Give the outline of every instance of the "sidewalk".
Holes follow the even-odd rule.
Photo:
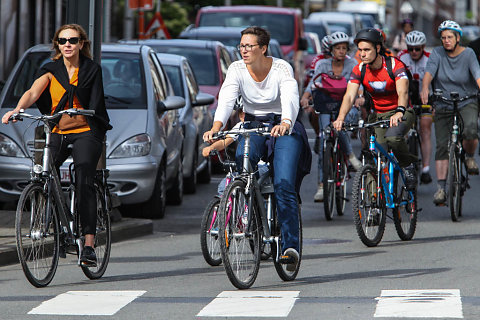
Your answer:
[[[9,210],[0,210],[0,266],[18,263],[17,250],[16,252],[15,227],[15,211]],[[145,219],[122,218],[118,222],[117,219],[113,219],[117,222],[112,222],[112,242],[118,242],[154,233],[153,232],[153,224],[151,220]]]

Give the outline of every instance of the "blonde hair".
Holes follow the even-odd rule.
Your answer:
[[[52,48],[55,52],[52,58],[53,61],[60,59],[62,56],[61,52],[59,48],[58,40],[60,32],[64,30],[71,29],[77,31],[79,37],[79,41],[83,41],[83,46],[80,52],[83,55],[91,59],[92,58],[90,46],[92,41],[88,40],[87,34],[83,27],[77,24],[65,24],[56,31],[54,36],[52,40]]]

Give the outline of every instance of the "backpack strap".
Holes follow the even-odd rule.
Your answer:
[[[386,63],[387,71],[390,77],[393,81],[395,81],[395,77],[392,70],[393,70],[392,63],[392,59],[397,59],[393,57],[385,57],[386,61]]]
[[[362,61],[360,65],[361,66],[359,66],[361,70],[360,84],[363,85],[363,83],[366,71],[366,67],[364,63]]]

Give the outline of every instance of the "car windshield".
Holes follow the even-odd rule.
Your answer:
[[[321,39],[328,34],[327,33],[325,26],[321,24],[305,24],[304,29],[305,27],[305,32],[312,32],[317,34],[319,39]]]
[[[270,33],[272,38],[277,39],[281,45],[292,45],[294,41],[294,19],[293,15],[265,13],[239,12],[217,12],[213,13],[203,13],[200,18],[199,26],[213,26],[236,27],[261,26],[267,29]]]
[[[179,66],[170,65],[162,64],[163,67],[166,72],[169,79],[173,88],[175,95],[178,96],[185,97],[182,82],[182,77],[181,72]]]
[[[352,27],[350,23],[346,22],[336,21],[328,21],[328,25],[330,28],[332,32],[338,31],[342,31],[346,33],[347,35],[352,36],[352,31],[351,27]]]
[[[102,60],[103,81],[105,96],[106,107],[108,108],[146,109],[145,87],[140,66],[139,54],[116,54],[102,53]],[[6,95],[4,107],[15,107],[23,93],[30,88],[40,67],[47,63],[52,61],[50,58],[52,53],[48,51],[42,52],[32,52],[24,59],[10,86]]]
[[[218,86],[219,84],[218,65],[214,51],[207,49],[196,48],[178,47],[174,47],[173,44],[163,46],[149,45],[158,52],[174,54],[180,55],[186,57],[192,67],[193,70],[199,85],[214,86]]]

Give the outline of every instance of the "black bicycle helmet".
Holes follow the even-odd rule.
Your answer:
[[[354,42],[357,46],[359,41],[367,41],[373,43],[374,45],[383,43],[383,40],[382,35],[379,30],[372,28],[366,28],[368,29],[363,29],[358,32],[354,40]]]

